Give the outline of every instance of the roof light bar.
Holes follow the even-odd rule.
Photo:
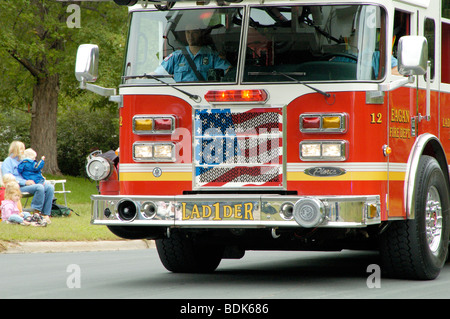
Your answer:
[[[208,91],[205,96],[206,101],[213,103],[230,103],[234,102],[255,103],[262,103],[266,102],[268,98],[268,94],[265,90],[257,89],[252,89],[250,90],[220,90]]]

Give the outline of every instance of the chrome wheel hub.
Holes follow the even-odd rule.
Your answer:
[[[426,237],[428,245],[432,253],[436,255],[441,241],[443,217],[442,216],[441,202],[439,194],[435,186],[431,186],[428,192],[427,197],[425,217],[425,225]]]

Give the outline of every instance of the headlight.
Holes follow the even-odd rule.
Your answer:
[[[307,158],[320,157],[321,155],[321,144],[317,143],[318,144],[306,143],[301,143],[301,158]]]
[[[343,161],[347,159],[348,147],[348,142],[341,140],[330,140],[326,141],[302,141],[300,144],[300,159],[304,161]]]
[[[157,158],[169,159],[172,158],[173,145],[171,144],[156,144],[158,145],[154,145],[154,157]]]
[[[329,144],[322,144],[322,156],[325,157],[339,157],[342,155],[342,151],[341,148],[342,144],[337,143],[335,144],[331,143]]]
[[[111,163],[106,159],[102,157],[96,156],[95,156],[88,159],[88,163],[86,165],[86,170],[88,177],[94,180],[98,181],[106,179],[109,177],[112,171],[112,163]]]
[[[175,144],[171,142],[140,142],[133,144],[133,160],[138,161],[161,162],[159,161],[174,162],[175,160]]]
[[[133,157],[137,159],[143,160],[148,159],[152,159],[153,157],[153,145],[148,145],[140,144],[138,145],[134,145],[133,153]]]

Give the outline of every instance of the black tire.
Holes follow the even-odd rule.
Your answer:
[[[392,222],[382,235],[380,248],[382,264],[382,272],[389,277],[425,280],[435,279],[439,274],[447,258],[449,238],[449,192],[446,180],[438,163],[432,156],[420,156],[415,183],[414,197],[414,219]]]
[[[180,231],[172,231],[169,238],[160,239],[155,241],[160,260],[166,269],[172,272],[179,273],[207,273],[212,272],[217,268],[221,261],[223,254],[223,248],[215,245],[209,245],[204,241],[199,241],[191,234]]]

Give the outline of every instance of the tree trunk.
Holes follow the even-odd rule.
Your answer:
[[[60,173],[57,161],[57,130],[56,126],[57,120],[58,96],[59,90],[59,74],[53,75],[41,76],[36,77],[36,83],[33,89],[33,103],[31,125],[30,131],[31,137],[31,143],[30,147],[34,149],[37,153],[37,161],[45,155],[45,164],[43,173],[56,175]]]

